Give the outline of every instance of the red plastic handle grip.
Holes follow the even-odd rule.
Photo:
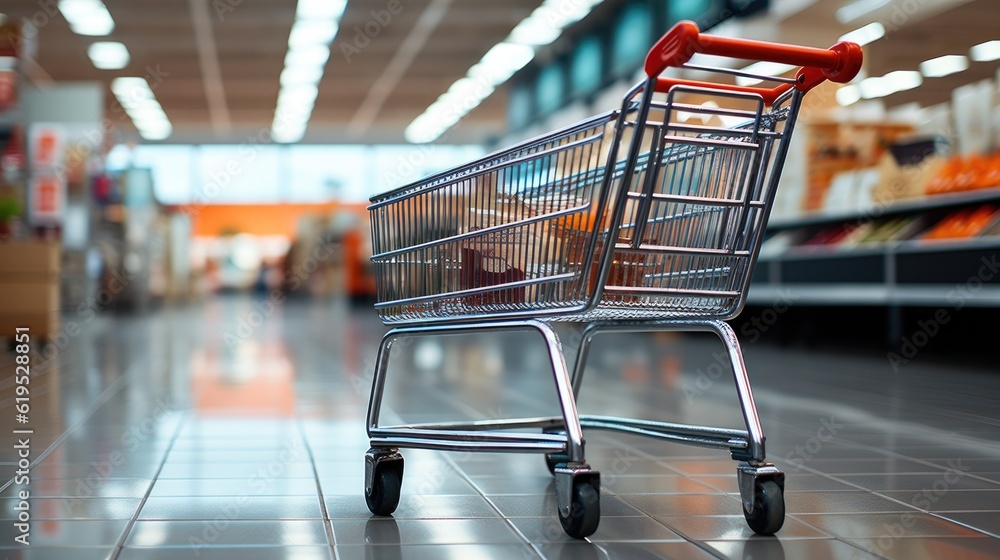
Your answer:
[[[721,37],[702,34],[695,22],[681,21],[669,30],[653,47],[646,58],[645,71],[649,77],[658,77],[667,67],[678,67],[688,62],[693,55],[697,53],[802,66],[797,75],[797,88],[806,91],[826,79],[841,83],[849,82],[860,70],[863,58],[861,47],[855,43],[841,42],[827,49],[821,49],[744,39]]]

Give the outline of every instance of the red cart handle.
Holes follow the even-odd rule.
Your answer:
[[[855,43],[840,42],[827,49],[821,49],[752,40],[723,37],[702,34],[695,22],[681,21],[669,30],[653,47],[646,58],[645,71],[649,77],[656,78],[668,67],[678,67],[688,62],[693,55],[697,53],[802,66],[796,75],[796,88],[805,92],[827,79],[840,83],[846,83],[853,79],[861,69],[863,54],[861,47]],[[775,97],[788,89],[787,83],[772,89],[690,82],[690,81],[660,78],[657,87],[660,91],[678,84],[694,85],[754,93],[768,92],[764,99]]]

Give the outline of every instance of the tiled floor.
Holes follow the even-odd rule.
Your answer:
[[[753,537],[740,514],[734,463],[721,453],[603,432],[588,432],[588,459],[603,476],[602,523],[588,543],[566,538],[555,516],[554,485],[540,456],[403,451],[406,461],[402,500],[394,518],[371,518],[363,500],[364,413],[376,345],[383,328],[371,314],[334,303],[290,302],[269,307],[244,298],[226,298],[137,317],[65,317],[85,326],[34,357],[31,390],[31,483],[26,487],[12,484],[17,460],[12,433],[0,433],[0,559],[215,559],[662,558],[950,558],[1000,557],[1000,375],[914,360],[897,374],[882,357],[850,357],[744,343],[772,459],[787,472],[787,522],[776,538]],[[528,336],[490,336],[471,341],[452,339],[400,344],[387,390],[389,413],[410,420],[461,420],[555,413],[555,400],[541,345]],[[582,411],[740,427],[731,378],[720,374],[718,345],[702,336],[609,336],[595,348],[580,402]],[[14,542],[20,490],[30,490],[31,544],[27,548]],[[10,376],[4,373],[0,405],[2,426],[13,426],[14,396]],[[572,350],[578,331],[566,328],[562,341]],[[13,370],[10,353],[2,355],[5,371]]]

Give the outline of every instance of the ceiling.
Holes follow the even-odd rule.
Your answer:
[[[175,129],[168,142],[243,142],[271,128],[288,37],[295,15],[296,0],[103,0],[115,21],[115,30],[106,38],[76,36],[58,12],[39,30],[37,68],[28,70],[34,82],[98,80],[107,84],[117,76],[146,76],[147,68],[158,69],[163,81],[150,84]],[[399,0],[402,10],[385,25],[375,24],[372,12],[385,11],[389,0],[349,0],[331,51],[304,142],[403,142],[402,130],[533,10],[542,0],[506,0],[497,3],[478,0]],[[446,141],[476,141],[503,132],[506,104],[503,89],[491,96],[447,136]],[[385,92],[375,84],[391,84],[391,76],[382,76],[431,2],[448,9],[410,62],[389,70],[400,77],[396,86]],[[120,41],[128,47],[132,62],[123,70],[96,70],[86,55],[87,46],[94,40]],[[32,17],[40,11],[38,0],[5,0],[0,10],[10,18]],[[378,34],[366,45],[359,39],[360,52],[347,57],[345,52],[366,25]],[[198,18],[207,18],[210,37],[198,33]],[[134,132],[126,117],[120,129]],[[107,91],[109,108],[114,97]]]
[[[781,27],[787,30],[785,40],[816,41],[818,36],[832,42],[837,36],[872,22],[881,22],[886,30],[885,37],[865,47],[865,63],[867,76],[881,76],[896,70],[918,70],[921,62],[944,55],[968,55],[970,47],[991,40],[1000,39],[1000,3],[995,0],[896,0],[844,26],[838,25],[835,15],[837,9],[851,2],[847,0],[822,0],[786,20]],[[924,79],[920,87],[890,95],[880,99],[889,107],[915,102],[924,107],[950,101],[955,88],[984,79],[996,79],[1000,61],[984,62],[970,61],[969,69],[949,76]],[[790,33],[802,38],[796,39],[786,37]]]
[[[296,0],[104,0],[117,26],[108,38],[85,37],[72,33],[60,14],[47,17],[39,0],[5,0],[0,10],[10,18],[35,17],[40,25],[36,66],[27,70],[33,82],[42,86],[48,81],[96,80],[107,84],[117,76],[161,75],[163,80],[151,80],[157,98],[174,126],[170,143],[242,143],[254,138],[265,138],[273,118],[289,31],[294,19]],[[404,128],[538,5],[542,0],[399,0],[402,10],[385,25],[375,23],[373,12],[384,11],[390,0],[350,0],[334,41],[304,142],[326,143],[402,143]],[[873,21],[886,22],[887,36],[865,48],[869,76],[878,76],[897,69],[916,70],[921,61],[945,54],[966,54],[970,46],[999,37],[1000,3],[995,0],[897,0],[848,25],[839,25],[833,14],[849,0],[796,0],[801,8],[778,25],[764,20],[761,32],[750,35],[814,45],[831,44],[841,34]],[[442,138],[442,142],[477,143],[504,134],[507,90],[500,88]],[[928,78],[920,88],[884,98],[889,106],[915,101],[924,106],[949,100],[953,88],[996,75],[997,63],[973,63],[969,70],[944,78]],[[86,55],[87,46],[94,40],[121,41],[130,50],[131,62],[124,70],[96,70]],[[424,41],[416,41],[419,22],[430,6],[445,10]],[[624,0],[608,0],[590,16],[598,20]],[[135,137],[131,123],[124,115],[117,124],[124,137]],[[367,43],[357,37],[366,26],[378,34]],[[792,0],[770,0],[777,11]],[[114,102],[109,89],[106,95],[109,110]],[[907,8],[902,21],[896,14]]]

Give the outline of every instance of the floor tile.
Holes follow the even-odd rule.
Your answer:
[[[0,497],[14,497],[19,492],[26,489],[33,498],[53,497],[64,498],[85,498],[100,497],[123,498],[140,498],[144,496],[153,479],[142,479],[98,477],[88,478],[58,479],[34,479],[29,486],[12,485],[0,493]]]
[[[128,519],[132,517],[139,506],[141,499],[117,498],[83,499],[69,498],[32,498],[28,499],[32,519]],[[17,508],[21,500],[7,498],[0,501],[0,512],[3,520],[12,520],[17,518],[18,514]]]
[[[742,511],[739,500],[731,495],[723,494],[694,494],[672,495],[630,494],[621,494],[617,496],[632,506],[651,516],[720,515],[734,514]]]
[[[617,493],[640,494],[638,493],[661,494],[686,493],[709,493],[721,491],[698,480],[689,477],[677,475],[639,475],[635,476],[629,475],[623,476],[602,474],[602,488]]]
[[[499,519],[419,519],[421,520],[375,518],[367,520],[331,520],[336,545],[379,544],[506,544],[521,543],[520,537],[508,526],[506,521]]]
[[[499,517],[495,509],[481,496],[463,495],[419,495],[407,494],[400,497],[399,505],[393,515],[394,519],[420,519],[492,518]],[[363,495],[349,497],[343,496],[325,497],[327,512],[330,519],[368,519],[372,515],[367,507]]]
[[[224,479],[238,478],[249,479],[302,478],[315,477],[311,463],[303,463],[254,462],[256,463],[168,463],[163,466],[158,478],[163,479],[180,478],[184,479],[199,478]]]
[[[0,558],[7,560],[110,560],[114,555],[115,551],[114,547],[92,547],[66,546],[62,547],[52,546],[41,546],[31,545],[27,547],[20,546],[16,548],[0,547]]]
[[[270,547],[189,547],[167,548],[124,548],[117,560],[271,560],[333,560],[333,548],[325,546],[274,546]]]
[[[897,502],[874,494],[863,492],[801,492],[785,494],[785,502],[786,512],[791,514],[818,513],[851,513],[916,512],[916,508],[906,504]]]
[[[773,559],[804,559],[825,558],[839,560],[876,560],[880,557],[848,543],[836,540],[809,539],[791,540],[785,541],[771,537],[753,537],[742,541],[707,541],[706,544],[727,559],[746,560]]]
[[[336,545],[336,556],[340,560],[439,560],[444,558],[487,560],[536,560],[538,556],[534,549],[526,544],[450,544],[448,545]]]
[[[129,523],[129,519],[60,519],[40,520],[33,522],[30,533],[30,548],[42,548],[50,546],[100,547],[116,546]],[[4,546],[17,545],[12,540],[14,535],[8,521],[4,521],[0,535]],[[0,559],[4,554],[0,552]]]
[[[1000,483],[967,476],[956,476],[948,478],[943,474],[881,474],[859,475],[836,475],[843,481],[854,484],[873,491],[934,491],[935,487],[959,490],[1000,490]]]
[[[126,547],[179,547],[272,546],[279,545],[288,546],[329,545],[323,520],[277,520],[255,521],[217,519],[194,521],[155,521],[139,520],[133,526],[125,543]]]
[[[710,540],[743,540],[754,537],[755,533],[749,528],[744,516],[740,515],[706,516],[689,516],[657,517],[656,520],[665,525],[689,540],[699,541]],[[782,540],[804,538],[822,538],[829,539],[831,535],[790,517],[786,516],[784,524],[776,537]]]
[[[244,479],[217,479],[197,478],[195,479],[158,479],[153,487],[149,497],[232,496],[248,495],[267,496],[314,496],[318,494],[315,478],[288,478],[268,479],[264,478]]]
[[[931,486],[920,491],[882,492],[878,494],[894,499],[906,502],[918,508],[933,512],[966,511],[995,511],[1000,516],[1000,489],[994,490],[971,490],[949,489],[945,483],[940,486]]]
[[[498,507],[504,516],[508,518],[525,517],[542,517],[555,516],[557,509],[557,500],[554,492],[540,495],[513,495],[491,496],[490,500]],[[601,517],[643,516],[643,513],[619,497],[601,492]]]
[[[1000,538],[1000,516],[995,512],[948,512],[935,515],[937,516],[960,523],[976,530],[987,533],[995,537]]]
[[[809,492],[858,491],[859,489],[822,475],[804,474],[787,474],[785,484],[785,492]],[[733,493],[739,492],[737,477],[733,475],[706,475],[694,477],[697,482],[707,485],[714,491]]]
[[[149,497],[139,515],[141,520],[205,519],[322,519],[318,497],[282,497],[241,495],[236,497],[189,497],[181,500],[163,497]]]
[[[900,538],[894,539],[888,538],[857,540],[850,541],[852,544],[891,560],[983,559],[1000,557],[1000,539],[988,537],[978,538],[947,538],[920,537],[916,538]]]
[[[938,517],[919,512],[862,514],[857,513],[841,514],[797,514],[796,518],[835,536],[852,539],[861,538],[876,538],[885,535],[893,535],[907,537],[919,536],[942,537],[969,537],[980,536],[976,532]]]
[[[693,543],[672,541],[664,542],[610,542],[590,543],[578,542],[569,542],[539,543],[538,547],[546,559],[561,560],[707,560],[718,558]]]
[[[602,517],[597,531],[588,539],[593,542],[622,542],[657,541],[683,541],[682,537],[665,526],[648,517]],[[523,517],[511,518],[512,524],[532,543],[548,543],[571,542],[576,540],[565,534],[558,518],[554,514],[546,517]]]

